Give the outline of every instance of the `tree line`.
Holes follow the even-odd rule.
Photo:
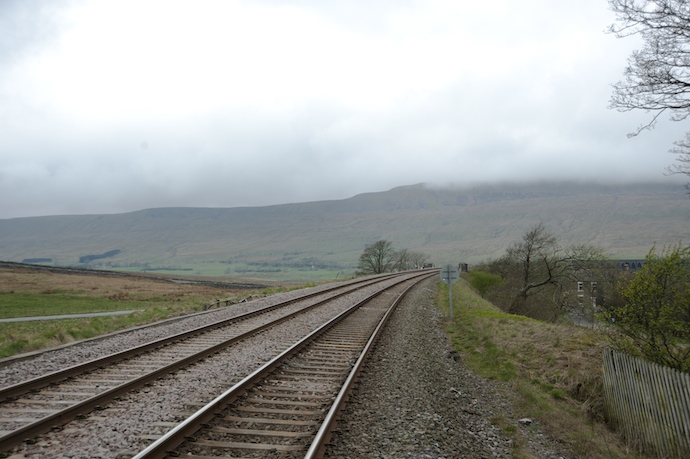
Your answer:
[[[484,297],[508,313],[524,315],[541,320],[554,321],[569,317],[588,317],[598,323],[607,336],[612,347],[682,371],[690,372],[690,248],[681,244],[663,248],[659,253],[654,247],[648,253],[641,268],[634,271],[618,269],[615,262],[605,257],[603,250],[592,245],[562,246],[555,235],[540,223],[529,229],[520,240],[511,244],[502,257],[474,266],[467,276],[469,283]]]
[[[682,371],[690,372],[690,247],[680,244],[664,248],[660,251],[652,247],[640,269],[634,271],[617,268],[616,262],[606,257],[602,249],[590,244],[561,245],[557,236],[541,222],[527,230],[521,239],[510,244],[503,256],[475,265],[467,274],[467,281],[482,296],[506,312],[552,322],[565,319],[586,318],[600,327],[607,336],[612,347]],[[366,275],[421,268],[429,258],[423,253],[406,249],[396,250],[390,240],[379,240],[365,248],[359,258],[357,275]]]
[[[359,259],[356,274],[361,275],[379,274],[389,272],[417,269],[423,267],[428,258],[427,255],[420,252],[404,249],[398,250],[394,249],[392,242],[387,240],[379,240],[365,248]]]

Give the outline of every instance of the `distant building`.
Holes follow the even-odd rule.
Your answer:
[[[580,270],[576,270],[576,278],[578,279],[575,283],[575,292],[578,305],[582,306],[586,304],[591,306],[595,311],[604,297],[606,288],[602,289],[600,283],[603,279],[596,278],[602,275],[602,271]],[[636,271],[644,265],[645,259],[632,259],[630,260],[619,260],[615,261],[615,270],[622,273]],[[613,267],[613,261],[610,266]]]
[[[645,259],[635,259],[633,260],[620,260],[616,261],[616,266],[618,269],[634,271],[641,268],[644,264]]]

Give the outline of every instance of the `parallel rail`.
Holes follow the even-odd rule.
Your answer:
[[[185,332],[100,358],[0,389],[0,451],[5,451],[25,440],[63,424],[105,404],[111,400],[145,384],[209,356],[241,340],[358,289],[389,279],[392,276],[382,276],[313,293]],[[291,305],[310,298],[315,300],[320,296],[324,297],[304,307],[296,306],[294,311],[284,314],[277,318],[269,318],[256,325],[239,329],[237,324],[260,320],[259,316],[268,316],[275,311],[287,309]],[[68,388],[64,390],[57,388],[60,384]]]
[[[334,423],[348,395],[366,357],[383,326],[403,296],[417,283],[437,273],[428,271],[414,278],[407,279],[380,291],[352,306],[258,369],[184,421],[134,457],[133,459],[161,459],[167,457],[184,457],[188,459],[205,459],[211,457],[299,457],[322,457]]]
[[[54,352],[63,348],[81,344],[85,342],[91,342],[105,340],[115,335],[125,334],[137,330],[150,328],[154,328],[167,323],[185,320],[197,316],[208,315],[217,311],[206,308],[204,311],[189,314],[160,321],[154,323],[131,328],[79,341],[74,342],[48,349],[29,352],[0,359],[0,366],[8,366],[18,361],[29,360],[37,357],[43,354]],[[392,274],[388,273],[362,279],[356,279],[339,283],[339,285],[322,290],[314,292],[289,300],[281,302],[273,306],[278,307],[320,295],[329,292],[335,291],[349,286],[353,286],[367,283],[376,280],[384,280],[398,275],[399,273]],[[219,299],[212,302],[213,304],[218,303],[225,303],[226,306],[230,306],[229,299]],[[0,261],[0,266],[4,263]]]

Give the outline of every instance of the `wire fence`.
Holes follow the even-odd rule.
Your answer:
[[[655,454],[660,458],[690,458],[690,375],[685,373],[607,348],[604,352],[603,374],[604,396],[606,413],[609,421],[613,427],[624,435],[630,446],[645,452]]]

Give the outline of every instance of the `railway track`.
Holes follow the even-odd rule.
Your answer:
[[[54,348],[36,351],[0,359],[0,368],[7,366],[19,361],[33,359],[44,354],[51,353],[58,349],[79,345],[87,342],[91,343],[106,340],[116,335],[129,333],[133,330],[153,329],[168,323],[187,321],[191,318],[199,316],[210,315],[217,311],[217,309],[208,309],[201,312],[166,319],[162,321],[129,329],[111,333],[64,345]],[[382,281],[392,277],[396,274],[385,274],[363,279],[357,279],[339,283],[338,285],[310,293],[301,295],[290,300],[283,301],[271,306],[280,307],[295,302],[315,297],[330,292],[334,292],[351,287],[359,285],[365,285],[373,281]],[[228,299],[221,299],[214,302],[220,304],[231,305]]]
[[[398,303],[409,289],[432,274],[427,274],[409,279],[381,291],[355,304],[258,369],[174,428],[137,455],[133,459],[151,459],[180,456],[190,459],[208,459],[212,457],[298,457],[313,458],[322,456],[338,413],[344,404],[361,367],[379,332]]]
[[[380,282],[385,282],[388,276],[362,282],[357,282],[315,293],[257,310],[216,323],[68,368],[0,389],[0,451],[5,451],[19,443],[57,426],[62,425],[95,409],[101,409],[111,400],[163,376],[212,355],[237,342],[320,306],[340,296],[350,294],[358,289]],[[407,273],[408,276],[421,275]]]

